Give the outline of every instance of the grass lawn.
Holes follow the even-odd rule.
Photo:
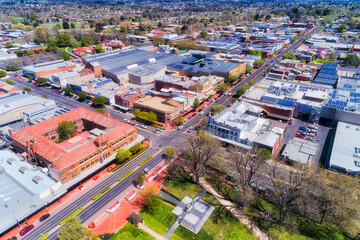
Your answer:
[[[19,23],[24,21],[24,17],[13,17],[15,16],[11,17],[12,20],[18,22]]]
[[[145,232],[144,231],[129,223],[127,223],[110,239],[113,240],[155,240],[155,238]]]
[[[44,25],[48,26],[50,28],[55,28],[56,25],[59,24],[61,25],[61,29],[62,27],[62,22],[54,22],[50,23],[45,23]],[[75,23],[75,28],[78,29],[82,28],[82,24],[80,23]],[[70,24],[73,22],[68,23]]]
[[[175,220],[177,216],[171,212],[174,208],[174,206],[162,200],[160,200],[160,202],[159,206],[155,209],[153,213],[148,213],[144,211],[141,211],[140,215],[144,218],[144,221],[145,225],[161,235],[165,235],[165,234]]]
[[[308,221],[304,218],[300,216],[295,214],[290,217],[285,221],[284,226],[279,227],[276,223],[270,224],[257,216],[255,209],[261,209],[262,212],[269,213],[275,220],[277,216],[276,206],[264,200],[256,206],[261,206],[259,207],[250,207],[246,209],[246,213],[251,216],[258,223],[256,224],[272,237],[276,239],[283,240],[311,240],[309,239],[325,240],[329,239],[336,240],[351,240],[347,235],[336,229],[329,226],[319,224],[313,221]]]
[[[187,178],[183,180],[174,179],[176,180],[171,180],[164,188],[171,193],[182,199],[186,196],[193,198],[201,191],[201,187],[195,184],[191,178],[189,176],[188,178]]]

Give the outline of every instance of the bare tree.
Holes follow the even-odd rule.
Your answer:
[[[209,162],[217,155],[220,148],[219,140],[211,137],[209,133],[205,131],[201,131],[191,136],[186,140],[187,146],[182,150],[181,150],[179,155],[182,162],[185,168],[190,170],[190,171],[194,176],[197,184],[199,184],[200,177],[202,177],[205,173],[206,167]]]

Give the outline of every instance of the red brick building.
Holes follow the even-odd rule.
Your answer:
[[[73,179],[80,174],[88,170],[116,153],[119,148],[128,146],[137,139],[137,131],[135,127],[131,125],[93,111],[83,108],[79,108],[34,125],[22,128],[10,134],[13,140],[14,147],[28,154],[33,162],[43,167],[47,167],[53,178],[64,183]],[[57,128],[59,123],[64,120],[73,122],[76,126],[77,132],[73,137],[58,144],[59,134]]]

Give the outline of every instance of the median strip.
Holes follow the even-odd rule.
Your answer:
[[[64,220],[59,223],[59,225],[62,225],[67,221],[73,217],[78,213],[84,209],[84,207],[81,207],[78,209],[70,215],[64,219]]]
[[[46,238],[49,234],[47,231],[45,234],[44,234],[39,238],[36,240],[42,240]]]
[[[142,166],[143,165],[153,157],[151,154],[149,157],[148,157],[139,164],[139,166]]]
[[[130,171],[120,178],[118,180],[119,182],[126,178],[128,176],[134,171],[132,170],[130,170]]]
[[[94,197],[91,199],[94,201],[97,199],[106,192],[111,189],[111,186],[108,186],[108,187]]]

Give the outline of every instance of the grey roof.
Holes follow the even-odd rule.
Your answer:
[[[314,143],[294,138],[293,140],[290,140],[283,151],[282,155],[289,158],[290,160],[295,161],[299,163],[305,164],[312,159],[316,152],[318,145],[317,143]]]

